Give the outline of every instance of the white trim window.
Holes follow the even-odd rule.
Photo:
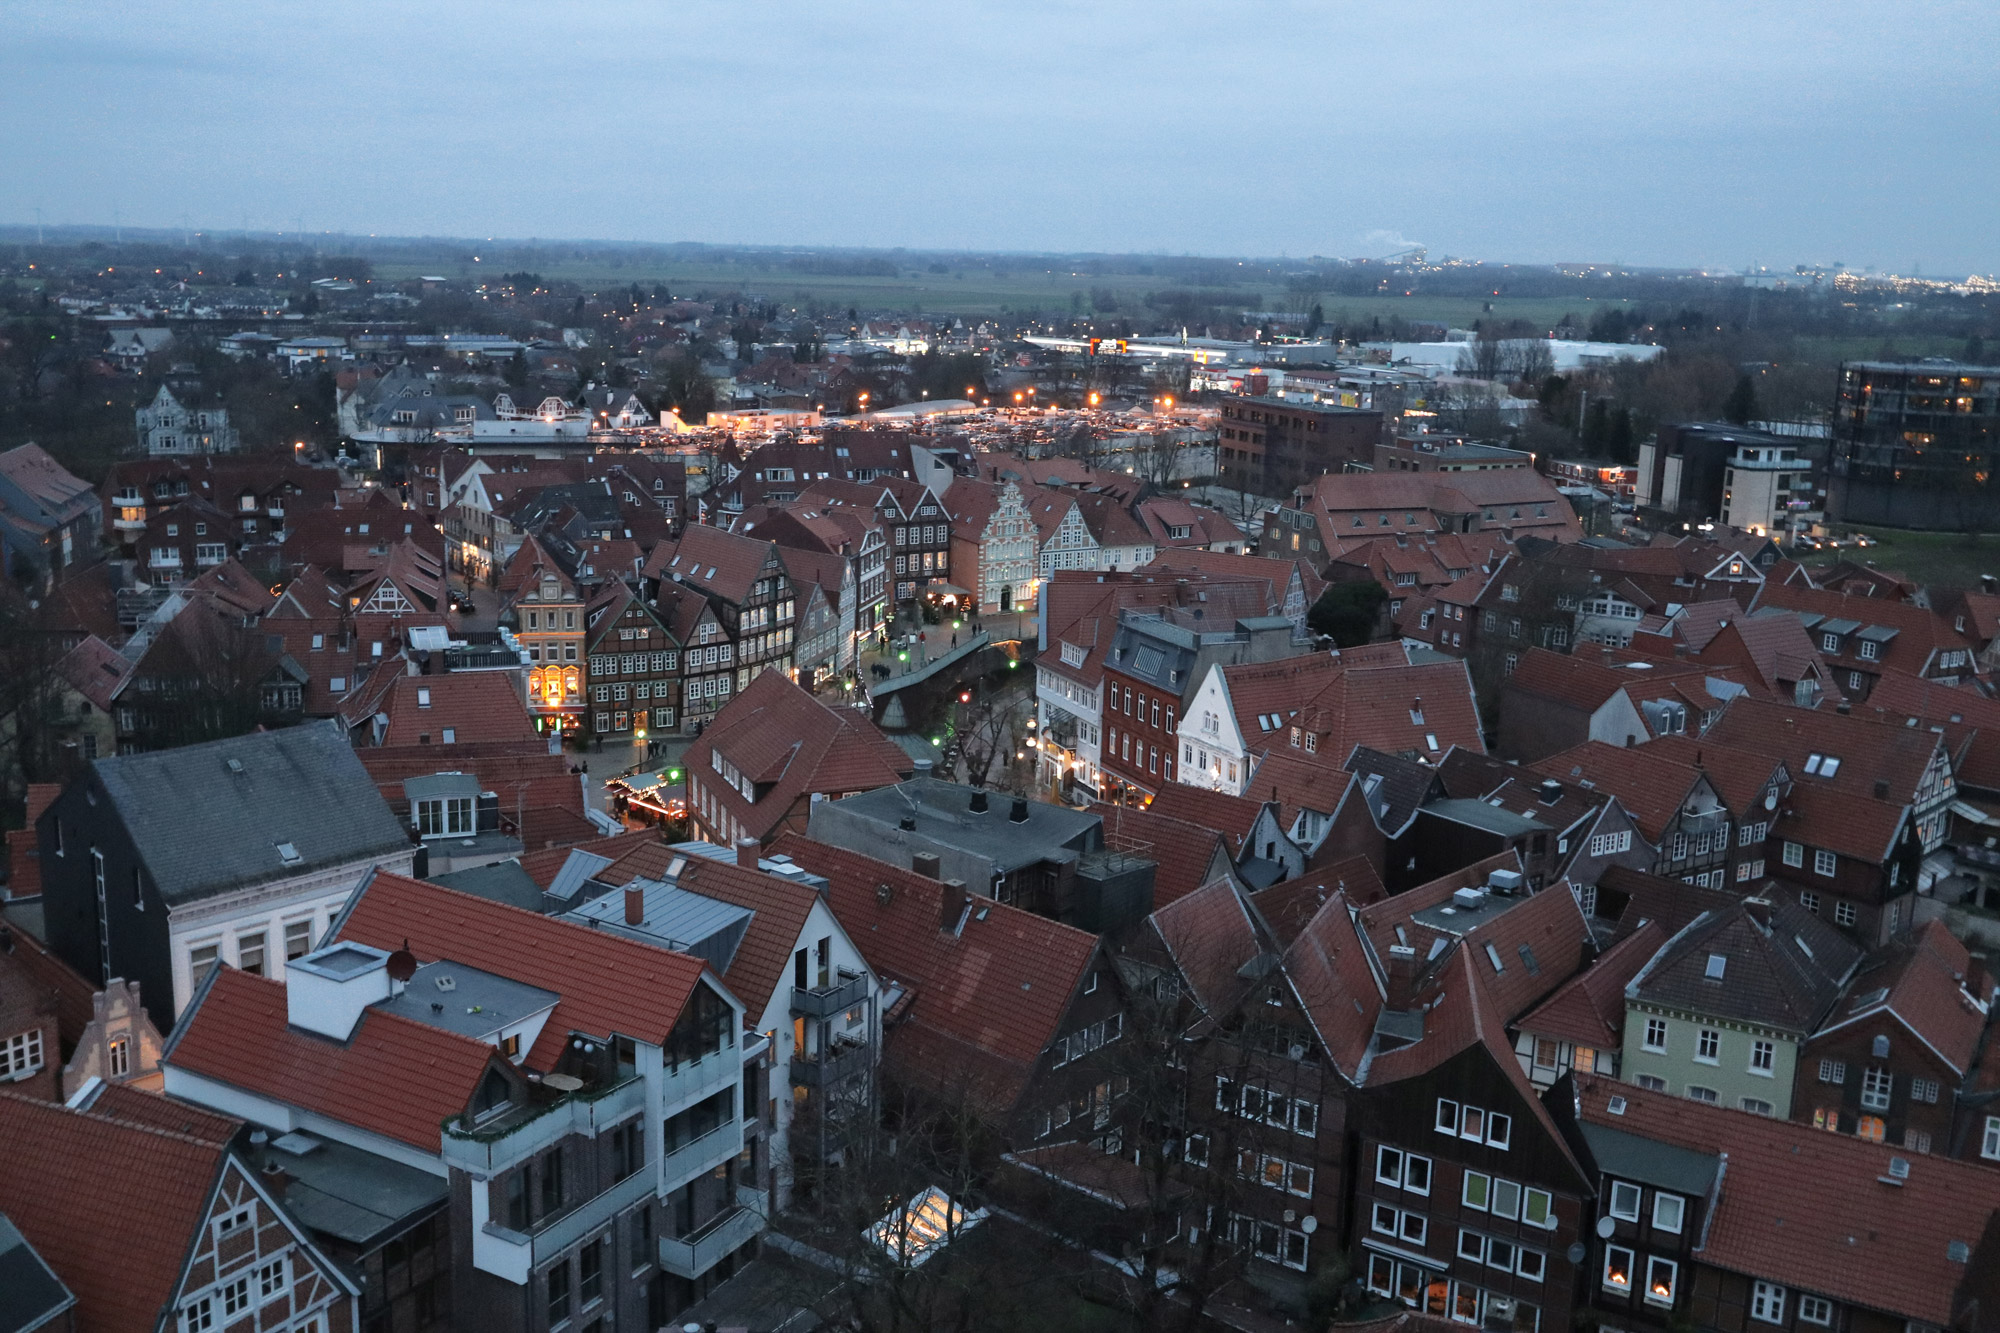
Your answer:
[[[1988,1160],[2000,1160],[2000,1116],[1989,1115],[1985,1117],[1980,1155]]]
[[[1609,1212],[1613,1218],[1636,1223],[1639,1219],[1642,1200],[1642,1189],[1637,1185],[1621,1181],[1614,1181],[1612,1185]]]
[[[1430,1192],[1433,1164],[1430,1158],[1407,1152],[1385,1145],[1378,1145],[1375,1179],[1379,1182],[1427,1197]]]
[[[1673,1234],[1680,1234],[1683,1228],[1685,1215],[1685,1201],[1681,1196],[1666,1192],[1655,1192],[1652,1223],[1655,1230]]]
[[[1824,1326],[1829,1326],[1833,1321],[1833,1303],[1825,1298],[1800,1293],[1798,1300],[1798,1317],[1801,1322]]]
[[[1643,1049],[1655,1053],[1665,1053],[1667,1046],[1667,1022],[1662,1018],[1647,1018],[1643,1042]]]
[[[27,1078],[41,1069],[43,1064],[43,1034],[39,1028],[0,1039],[0,1080],[12,1081]]]
[[[1754,1040],[1752,1044],[1748,1068],[1748,1072],[1764,1076],[1774,1076],[1775,1044],[1768,1040]]]
[[[1751,1307],[1751,1317],[1758,1321],[1775,1324],[1783,1324],[1787,1290],[1780,1285],[1758,1280],[1753,1287]]]
[[[1832,877],[1836,874],[1837,866],[1837,858],[1834,852],[1823,849],[1816,849],[1814,853],[1814,873],[1823,877]]]

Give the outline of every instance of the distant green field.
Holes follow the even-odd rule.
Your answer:
[[[1809,563],[1826,564],[1842,558],[1866,563],[1883,570],[1907,575],[1919,584],[1932,589],[1978,588],[1981,574],[2000,574],[2000,535],[1910,531],[1865,527],[1852,530],[1863,531],[1878,544],[1864,549],[1850,548],[1829,553]]]
[[[691,263],[595,256],[582,261],[502,251],[473,263],[460,259],[436,263],[376,261],[377,278],[396,281],[436,272],[460,281],[526,269],[548,280],[609,287],[663,283],[676,294],[739,294],[789,307],[815,300],[827,306],[908,313],[991,314],[1037,310],[1050,315],[1069,315],[1077,292],[1088,315],[1093,291],[1110,290],[1120,306],[1105,318],[1148,313],[1142,299],[1149,292],[1189,288],[1184,278],[1128,273],[1094,273],[1082,268],[1038,267],[1027,256],[1007,270],[977,265],[951,266],[944,273],[930,272],[928,259],[890,275],[827,274],[790,269],[782,256],[766,261]],[[1490,298],[1491,312],[1480,298],[1432,297],[1420,292],[1413,295],[1323,296],[1319,300],[1329,320],[1350,323],[1399,318],[1465,327],[1482,318],[1522,319],[1550,328],[1567,312],[1585,321],[1600,309],[1631,302],[1556,298]],[[1200,291],[1249,309],[1283,309],[1290,301],[1279,279],[1263,273],[1267,281],[1200,285]]]

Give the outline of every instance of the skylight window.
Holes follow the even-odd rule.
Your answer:
[[[301,863],[303,858],[293,843],[288,842],[277,844],[277,850],[283,864],[288,865],[296,865]]]
[[[1504,970],[1503,963],[1496,947],[1490,942],[1485,945],[1485,952],[1495,973],[1500,975]]]
[[[1724,978],[1727,960],[1725,956],[1720,954],[1710,954],[1707,959],[1705,973],[1706,978],[1719,981]]]
[[[1842,761],[1839,757],[1814,752],[1810,754],[1804,768],[1805,774],[1828,777],[1830,778],[1836,775]]]

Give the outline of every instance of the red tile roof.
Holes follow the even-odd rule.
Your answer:
[[[77,1327],[105,1333],[154,1333],[178,1291],[184,1266],[207,1215],[227,1154],[216,1144],[103,1115],[87,1113],[9,1093],[0,1093],[0,1139],[15,1146],[0,1177],[0,1208],[77,1298]]]
[[[376,873],[355,893],[334,935],[390,951],[405,945],[423,962],[448,959],[553,992],[562,997],[526,1060],[532,1068],[549,1069],[572,1031],[606,1039],[618,1033],[649,1044],[663,1044],[687,1003],[705,965],[686,955],[397,875]]]
[[[99,1083],[89,1103],[79,1109],[132,1124],[181,1135],[218,1146],[228,1145],[243,1126],[243,1122],[198,1106],[124,1083]]]
[[[1704,778],[1697,769],[1664,753],[1653,754],[1651,746],[1617,747],[1598,741],[1591,741],[1532,763],[1530,768],[1563,782],[1586,781],[1596,789],[1614,795],[1638,825],[1647,840],[1657,844],[1667,826],[1675,819],[1690,793]]]
[[[1233,883],[1225,878],[1215,880],[1155,911],[1147,920],[1189,988],[1195,1000],[1212,1019],[1224,1020],[1245,993],[1246,983],[1239,970],[1257,956],[1261,946],[1256,929]]]
[[[1096,936],[1004,904],[978,898],[958,935],[941,928],[943,885],[856,853],[788,835],[773,848],[830,881],[829,901],[837,918],[876,972],[913,993],[904,1018],[888,1032],[884,1060],[904,1082],[947,1096],[963,1095],[988,1115],[1010,1113],[1026,1090],[1040,1058],[1059,1033],[1073,1001],[1099,954]]]
[[[1517,1021],[1519,1030],[1541,1037],[1552,1038],[1600,1051],[1620,1049],[1625,1011],[1625,986],[1668,940],[1667,932],[1650,920],[1609,949],[1590,966]]]
[[[1313,756],[1340,768],[1358,745],[1393,754],[1411,752],[1434,760],[1456,745],[1484,753],[1483,735],[1469,672],[1462,662],[1411,664],[1400,644],[1383,644],[1345,651],[1222,668],[1231,706],[1246,746],[1254,751],[1282,746],[1305,763]],[[1301,747],[1291,751],[1289,731],[1294,725],[1301,730]],[[1306,735],[1316,738],[1312,752],[1302,747]]]
[[[11,916],[2,927],[10,933],[12,948],[0,954],[0,972],[18,972],[28,989],[53,999],[58,1031],[65,1048],[76,1043],[95,1016],[95,987]],[[25,831],[30,849],[35,835],[32,828]]]
[[[1375,865],[1362,855],[1345,858],[1253,894],[1251,901],[1280,944],[1289,945],[1335,894],[1344,894],[1348,902],[1358,908],[1380,902],[1388,896]]]
[[[442,1121],[464,1111],[497,1048],[396,1014],[368,1008],[345,1044],[289,1025],[285,985],[224,966],[216,970],[212,984],[201,987],[180,1020],[164,1054],[163,1063],[285,1104],[302,1107],[432,1153],[440,1149]]]
[[[387,728],[378,738],[364,721],[364,742],[382,746],[430,745],[439,749],[439,762],[448,764],[451,744],[517,742],[546,751],[546,740],[538,735],[518,692],[514,673],[480,671],[418,676],[396,675],[375,706],[376,714],[387,714]],[[451,728],[454,739],[447,743],[443,732]]]
[[[675,581],[738,605],[750,598],[757,578],[775,548],[773,543],[699,524],[688,524],[678,542],[660,542],[647,560],[644,573],[649,578]]]
[[[1283,953],[1283,971],[1328,1056],[1342,1076],[1357,1083],[1361,1078],[1361,1065],[1371,1043],[1384,1001],[1383,987],[1370,960],[1371,952],[1345,894],[1337,892],[1325,902]]]
[[[1950,1258],[1951,1241],[1977,1248],[1994,1214],[1996,1194],[1992,1169],[1807,1128],[1794,1123],[1646,1091],[1599,1077],[1577,1079],[1578,1115],[1585,1122],[1704,1153],[1728,1152],[1720,1190],[1697,1255],[1703,1263],[1850,1304],[1940,1326],[1953,1324],[1955,1295],[1967,1278],[1967,1266]],[[1911,1163],[1907,1179],[1891,1184],[1890,1165],[1899,1156]],[[1613,1098],[1622,1099],[1622,1113],[1609,1110]]]
[[[1163,785],[1148,808],[1154,813],[1185,823],[1211,829],[1227,837],[1232,856],[1240,857],[1251,853],[1244,845],[1266,803],[1246,796],[1236,796],[1208,789],[1174,783]]]
[[[1956,779],[1965,785],[1989,791],[2000,790],[2000,702],[1985,695],[1972,686],[1946,686],[1902,671],[1884,670],[1856,713],[1879,718],[1893,725],[1906,725],[1914,718],[1919,729],[1943,728],[1954,753]]]
[[[1833,620],[1851,620],[1898,631],[1878,648],[1879,657],[1864,660],[1855,653],[1856,635],[1842,636],[1842,651],[1827,659],[1833,665],[1876,673],[1887,667],[1919,674],[1940,669],[1939,655],[1944,652],[1975,649],[1973,639],[1954,631],[1952,624],[1931,609],[1889,599],[1818,588],[1766,582],[1755,603],[1758,610],[1774,607]]]
[[[1902,802],[1913,798],[1935,753],[1944,743],[1943,737],[1927,730],[1891,724],[1860,712],[1844,714],[1830,708],[1804,709],[1748,696],[1734,700],[1707,734],[1708,739],[1785,759],[1796,786],[1828,786],[1858,795],[1871,796],[1877,781],[1887,781],[1889,798]],[[1809,757],[1815,753],[1837,756],[1843,761],[1833,778],[1806,772]]]
[[[729,701],[684,755],[683,766],[749,835],[763,840],[771,836],[800,799],[816,793],[838,796],[895,785],[910,776],[914,762],[879,730],[865,712],[828,706],[775,670],[762,672]],[[711,766],[717,752],[757,787],[769,785],[754,802],[718,777]]]
[[[1194,891],[1230,866],[1231,859],[1223,839],[1212,827],[1173,817],[1158,809],[1099,803],[1091,808],[1104,818],[1103,835],[1108,846],[1155,861],[1153,904],[1157,910]]]
[[[1814,1039],[1884,1013],[1894,1017],[1962,1078],[1971,1067],[1986,1026],[1987,1014],[1969,991],[1972,970],[1970,954],[1940,920],[1932,920],[1916,931],[1912,939],[1877,964],[1857,974],[1825,1023],[1813,1035]]]
[[[56,664],[56,671],[98,710],[107,712],[112,709],[116,696],[130,677],[134,664],[101,638],[89,634]]]
[[[818,895],[814,887],[767,873],[698,856],[688,857],[678,880],[679,886],[699,895],[748,909],[753,913],[724,977],[725,985],[746,1005],[746,1023],[760,1020],[781,982],[787,978],[792,958]],[[629,869],[636,858],[630,854],[610,870]]]

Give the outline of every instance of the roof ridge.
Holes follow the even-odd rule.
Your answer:
[[[184,1133],[123,1118],[74,1107],[64,1102],[51,1101],[8,1090],[0,1090],[0,1098],[35,1106],[104,1124],[180,1142],[202,1150],[224,1156],[232,1155],[228,1144],[200,1138]]]

